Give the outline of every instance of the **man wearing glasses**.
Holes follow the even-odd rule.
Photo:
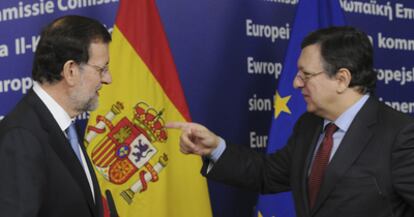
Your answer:
[[[228,145],[219,137],[205,127],[195,123],[168,123],[166,127],[182,129],[180,148],[183,153],[200,155],[206,158],[202,171],[203,175],[214,180],[264,193],[282,192],[291,190],[293,193],[297,217],[405,217],[414,216],[414,119],[394,110],[377,100],[373,94],[376,81],[376,74],[373,70],[373,48],[366,34],[350,27],[332,27],[319,30],[308,35],[302,43],[302,49],[298,63],[298,71],[293,83],[294,87],[300,90],[307,104],[307,112],[302,115],[297,122],[286,146],[273,154],[265,155],[236,146]]]
[[[97,21],[89,18],[78,16],[67,16],[56,19],[42,31],[40,40],[35,53],[32,74],[34,82],[33,88],[4,119],[0,124],[0,181],[0,215],[11,217],[17,216],[34,217],[72,217],[76,216],[89,217],[103,217],[103,209],[100,190],[93,168],[74,126],[75,117],[81,113],[94,110],[98,105],[98,92],[103,84],[111,84],[111,76],[108,70],[109,56],[108,46],[111,40],[111,36],[103,25]]]

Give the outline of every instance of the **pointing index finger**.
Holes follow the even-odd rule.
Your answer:
[[[168,129],[181,129],[181,130],[187,127],[189,124],[185,122],[169,122],[165,124],[165,127]]]

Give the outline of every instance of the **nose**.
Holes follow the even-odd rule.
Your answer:
[[[101,80],[101,83],[106,84],[110,84],[112,83],[112,79],[111,72],[109,71],[106,73],[105,73]]]
[[[296,89],[302,88],[304,87],[304,83],[302,79],[301,79],[297,76],[296,75],[293,81],[293,87]]]

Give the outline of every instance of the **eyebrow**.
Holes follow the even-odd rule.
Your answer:
[[[302,66],[297,66],[297,68],[300,72],[301,71],[306,74],[313,74],[314,72],[313,71],[315,70],[308,70],[304,68],[306,67]]]
[[[303,72],[305,74],[312,74],[307,70],[303,68],[305,67],[299,66],[297,67],[299,71]]]
[[[303,70],[303,66],[297,66],[298,71],[299,70]]]

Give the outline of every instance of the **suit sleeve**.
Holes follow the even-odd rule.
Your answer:
[[[25,129],[15,128],[2,133],[0,140],[0,211],[2,216],[15,217],[34,217],[38,215],[45,189],[46,184],[45,171],[46,164],[40,142],[35,136]]]
[[[396,142],[394,148],[392,152],[392,179],[394,187],[398,194],[412,207],[414,207],[414,123],[411,123],[402,129],[399,134],[396,138]]]
[[[247,148],[229,145],[226,148],[222,155],[214,165],[212,169],[207,173],[208,160],[204,160],[203,167],[201,173],[208,178],[217,181],[234,186],[262,193],[274,193],[287,191],[291,190],[290,182],[292,158],[296,143],[298,129],[300,125],[300,121],[298,121],[292,134],[288,141],[288,144],[283,148],[272,154],[266,155]]]

